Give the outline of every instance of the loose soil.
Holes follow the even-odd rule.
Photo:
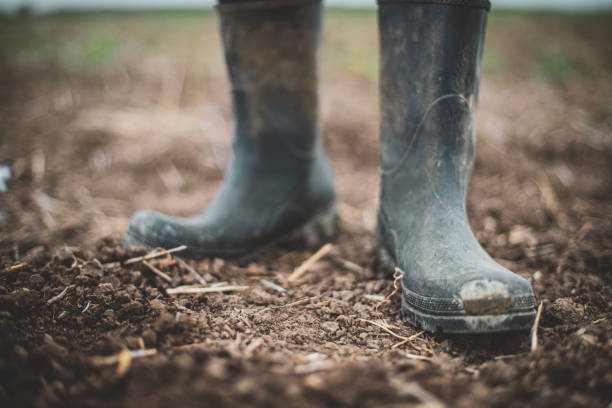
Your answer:
[[[0,29],[0,162],[13,170],[7,193],[0,196],[0,406],[132,406],[384,406],[506,406],[605,407],[612,402],[612,330],[610,269],[612,265],[612,83],[611,16],[492,14],[477,123],[479,148],[468,200],[469,219],[479,241],[496,260],[530,280],[543,309],[535,352],[528,332],[464,336],[423,333],[402,321],[397,294],[384,301],[395,287],[377,264],[373,238],[378,189],[376,63],[375,18],[371,12],[333,12],[329,15],[322,91],[323,136],[335,168],[341,201],[341,232],[331,251],[297,282],[287,283],[287,276],[317,248],[277,248],[248,265],[218,260],[182,263],[174,255],[149,261],[171,279],[169,283],[140,262],[124,264],[145,251],[123,249],[119,237],[134,209],[149,208],[178,215],[194,214],[208,203],[220,182],[230,154],[231,125],[228,91],[212,14],[65,15],[3,20]],[[192,267],[211,285],[247,285],[245,291],[170,296],[167,289],[197,283]]]

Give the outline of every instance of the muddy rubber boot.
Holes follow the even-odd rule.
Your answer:
[[[523,329],[530,328],[535,315],[533,290],[527,281],[496,263],[481,247],[471,231],[466,214],[465,196],[474,158],[475,142],[474,123],[482,52],[489,2],[481,0],[379,0],[379,23],[381,50],[380,84],[381,88],[381,152],[382,180],[377,235],[382,260],[387,266],[400,268],[404,273],[402,280],[402,313],[410,323],[429,331],[474,333]]]
[[[174,218],[154,212],[144,211],[135,213],[124,236],[124,246],[164,247],[169,248],[187,244],[188,250],[182,254],[195,258],[251,258],[267,247],[302,238],[309,246],[333,238],[336,231],[336,197],[333,176],[319,136],[317,79],[318,51],[321,34],[321,3],[312,1],[263,0],[240,2],[222,2],[218,7],[224,50],[232,88],[233,110],[235,118],[234,154],[223,184],[215,199],[201,215],[191,218]]]

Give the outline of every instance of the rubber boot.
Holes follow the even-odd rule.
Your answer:
[[[475,239],[467,219],[465,197],[474,159],[475,143],[474,123],[480,72],[480,66],[489,2],[480,0],[380,0],[378,13],[381,50],[380,84],[381,90],[381,152],[382,180],[377,235],[382,260],[388,266],[402,270],[402,311],[407,321],[428,331],[472,333],[524,329],[531,327],[535,315],[533,291],[527,281],[493,261]]]
[[[336,197],[333,176],[319,136],[317,79],[318,51],[321,34],[321,3],[313,1],[261,0],[255,1],[222,3],[217,7],[226,59],[231,84],[235,130],[232,161],[223,184],[215,199],[203,213],[193,218],[174,218],[154,212],[144,211],[135,213],[124,236],[124,245],[169,248],[185,245],[189,248],[181,254],[194,258],[250,259],[268,247],[297,239],[304,239],[309,246],[333,238],[336,231]]]

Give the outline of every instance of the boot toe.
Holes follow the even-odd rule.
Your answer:
[[[160,235],[160,220],[161,214],[149,211],[137,211],[131,218],[127,229],[123,237],[123,243],[125,247],[143,247],[149,249],[157,247],[164,247],[164,241]]]
[[[444,279],[428,279],[426,273],[412,275],[408,273],[402,281],[402,311],[405,318],[413,324],[426,330],[434,332],[463,333],[479,333],[512,330],[521,330],[531,327],[535,314],[534,306],[535,298],[529,282],[523,278],[501,267],[487,267],[481,264],[479,268],[453,268],[454,272],[461,269],[462,273],[450,274]]]
[[[529,309],[533,309],[535,298],[532,288],[527,280],[503,268],[492,268],[491,272],[479,278],[467,281],[460,287],[459,296],[463,308],[466,313],[472,315],[487,315],[500,314]]]
[[[507,284],[497,280],[479,279],[465,283],[460,290],[460,297],[462,306],[467,314],[476,315],[501,314],[508,312],[515,303],[515,299],[511,294]]]
[[[122,239],[122,243],[125,248],[147,248],[147,245],[140,240],[138,239],[132,234],[128,230],[123,234]]]

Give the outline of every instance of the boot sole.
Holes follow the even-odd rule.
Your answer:
[[[414,326],[430,332],[453,333],[485,333],[524,330],[530,329],[533,325],[536,313],[534,309],[501,314],[475,315],[471,315],[465,314],[461,315],[437,314],[422,310],[410,302],[411,297],[406,295],[407,289],[402,286],[401,305],[401,311],[403,316],[410,324]],[[379,248],[380,259],[385,268],[390,270],[394,270],[395,266],[393,259],[384,248]]]
[[[332,241],[337,236],[338,232],[339,217],[335,203],[321,213],[315,215],[304,224],[276,239],[253,248],[246,249],[242,248],[221,251],[217,254],[205,254],[192,247],[177,255],[193,259],[219,258],[236,261],[240,263],[244,263],[253,262],[266,251],[277,246],[290,245],[299,245],[311,248]],[[136,246],[141,246],[148,250],[152,250],[158,246],[149,243],[144,239],[132,233],[129,230],[124,233],[124,245],[133,247]]]
[[[424,330],[432,332],[449,333],[486,333],[525,330],[530,329],[533,325],[535,317],[535,310],[531,311],[492,315],[469,315],[455,316],[432,314],[426,313],[410,304],[402,294],[401,305],[402,315],[411,324]]]

